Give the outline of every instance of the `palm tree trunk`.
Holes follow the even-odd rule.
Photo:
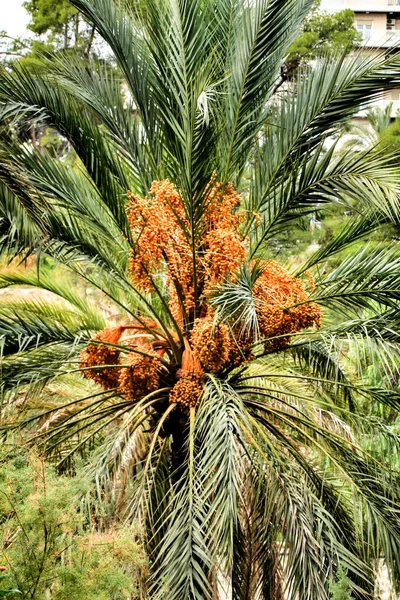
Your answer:
[[[170,425],[170,429],[172,436],[172,449],[171,447],[172,463],[171,476],[173,485],[177,484],[182,476],[183,467],[186,457],[185,439],[188,425],[187,417],[179,411],[174,411],[179,414],[171,415],[172,419]]]
[[[79,23],[80,25],[79,12],[75,17],[75,39],[74,48],[76,51],[78,47],[79,37]]]
[[[93,26],[91,30],[88,42],[86,47],[85,54],[86,57],[89,57],[92,47],[94,39],[95,33],[95,27]]]
[[[69,42],[68,37],[69,30],[68,21],[65,23],[64,30],[64,49],[67,49],[68,47]]]

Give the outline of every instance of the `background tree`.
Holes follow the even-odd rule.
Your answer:
[[[31,14],[31,20],[28,27],[31,31],[38,35],[48,35],[48,42],[59,48],[66,50],[70,48],[87,56],[89,55],[94,41],[95,29],[93,26],[89,26],[76,9],[68,0],[31,0],[24,3],[24,7]]]
[[[389,152],[393,153],[394,158],[398,163],[400,160],[400,118],[398,115],[395,120],[387,127],[380,131],[379,141]]]
[[[367,123],[351,121],[345,129],[347,139],[344,145],[344,151],[351,149],[357,150],[371,148],[377,145],[380,141],[384,139],[392,123],[392,116],[393,104],[389,103],[385,108],[378,107],[372,108],[366,112],[366,119]],[[392,151],[395,149],[392,147]]]
[[[299,66],[307,63],[319,56],[326,54],[345,53],[349,52],[361,39],[360,34],[354,26],[354,12],[349,9],[345,9],[332,14],[317,10],[312,13],[305,21],[302,27],[302,31],[297,37],[289,48],[288,55],[285,60],[285,65],[289,76],[293,76],[296,72]]]
[[[92,51],[95,38],[95,28],[83,19],[81,15],[68,0],[29,0],[22,4],[31,17],[28,28],[36,37],[11,38],[6,31],[0,32],[1,53],[4,59],[11,65],[17,60],[24,59],[25,65],[29,59],[32,65],[41,57],[50,55],[60,50],[72,52],[82,57],[88,57]]]

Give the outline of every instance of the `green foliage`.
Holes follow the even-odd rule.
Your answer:
[[[24,7],[31,15],[31,21],[28,28],[35,33],[41,35],[50,31],[52,35],[62,33],[65,26],[73,17],[77,15],[77,10],[70,4],[69,0],[31,0],[24,3]]]
[[[68,157],[69,151],[69,145],[67,141],[62,139],[58,134],[58,132],[49,128],[48,127],[45,131],[44,135],[41,136],[39,142],[41,147],[45,149],[52,155],[56,157],[63,157],[64,161]]]
[[[67,0],[27,0],[23,5],[31,17],[28,27],[37,37],[31,38],[23,38],[11,39],[6,32],[0,32],[0,41],[6,60],[13,64],[17,59],[27,66],[32,66],[32,59],[37,60],[45,56],[50,56],[59,50],[69,51],[87,58],[91,53],[95,35],[95,29],[83,19],[77,9]]]
[[[388,127],[384,129],[379,138],[381,144],[387,151],[392,153],[396,162],[400,163],[400,117],[396,117],[395,121]]]
[[[356,202],[353,207],[336,205],[325,211],[318,211],[313,216],[288,227],[287,231],[271,239],[271,253],[279,260],[292,265],[296,268],[309,258],[316,249],[323,247],[334,239],[335,235],[344,227],[352,223],[358,210]],[[372,248],[386,241],[390,242],[397,234],[397,227],[393,224],[387,224],[374,231],[370,231],[368,238],[368,245]],[[326,267],[330,271],[339,266],[344,259],[355,252],[363,249],[365,242],[354,239],[351,247],[347,247],[331,256]]]
[[[330,590],[331,592],[331,600],[351,600],[352,596],[352,592],[351,583],[347,576],[347,572],[341,564],[336,574],[336,581],[332,582]]]
[[[393,107],[393,103],[389,103],[386,107],[376,107],[367,111],[367,119],[373,130],[378,134],[383,134],[391,124],[391,115]]]
[[[7,587],[7,589],[0,589],[0,598],[12,595],[20,594],[19,590],[12,588]],[[9,575],[7,574],[5,575],[0,575],[0,587],[3,588],[9,581]]]
[[[137,581],[146,569],[146,562],[143,552],[135,539],[138,535],[134,528],[114,528],[102,533],[96,530],[95,523],[99,516],[91,507],[88,478],[81,474],[70,477],[59,476],[39,458],[27,455],[21,451],[15,451],[1,458],[0,505],[2,520],[0,527],[0,544],[1,561],[5,564],[21,592],[21,599],[40,600],[50,599],[59,600],[98,600],[124,600],[137,597]]]
[[[348,134],[347,139],[342,148],[342,152],[346,152],[350,150],[361,150],[371,148],[376,146],[381,138],[387,131],[391,124],[392,116],[393,103],[388,103],[385,108],[377,107],[369,109],[366,114],[367,124],[352,121],[345,125],[344,129]]]
[[[326,12],[313,12],[310,17],[306,19],[303,25],[302,31],[289,48],[287,57],[285,61],[288,67],[291,71],[295,70],[299,65],[304,64],[317,57],[325,54],[334,53],[345,53],[350,51],[360,37],[354,25],[354,12],[348,8],[331,14]]]

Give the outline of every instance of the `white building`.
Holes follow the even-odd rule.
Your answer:
[[[321,10],[325,10],[329,12],[334,12],[348,8],[354,11],[355,15],[355,26],[362,35],[363,39],[362,46],[373,54],[380,51],[390,51],[390,49],[400,49],[400,0],[322,0],[321,5]],[[392,117],[396,116],[397,112],[400,108],[400,89],[395,89],[385,95],[377,104],[383,107],[392,102]]]

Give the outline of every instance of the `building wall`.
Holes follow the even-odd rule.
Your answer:
[[[395,10],[396,11],[400,11],[400,0],[321,0],[321,10],[342,10],[345,8],[349,8],[355,11],[359,10],[364,11],[376,11],[383,12]]]
[[[356,12],[355,10],[355,24],[357,25],[366,22],[372,22],[372,31],[379,30],[383,32],[386,32],[387,18],[386,13],[374,13]]]

